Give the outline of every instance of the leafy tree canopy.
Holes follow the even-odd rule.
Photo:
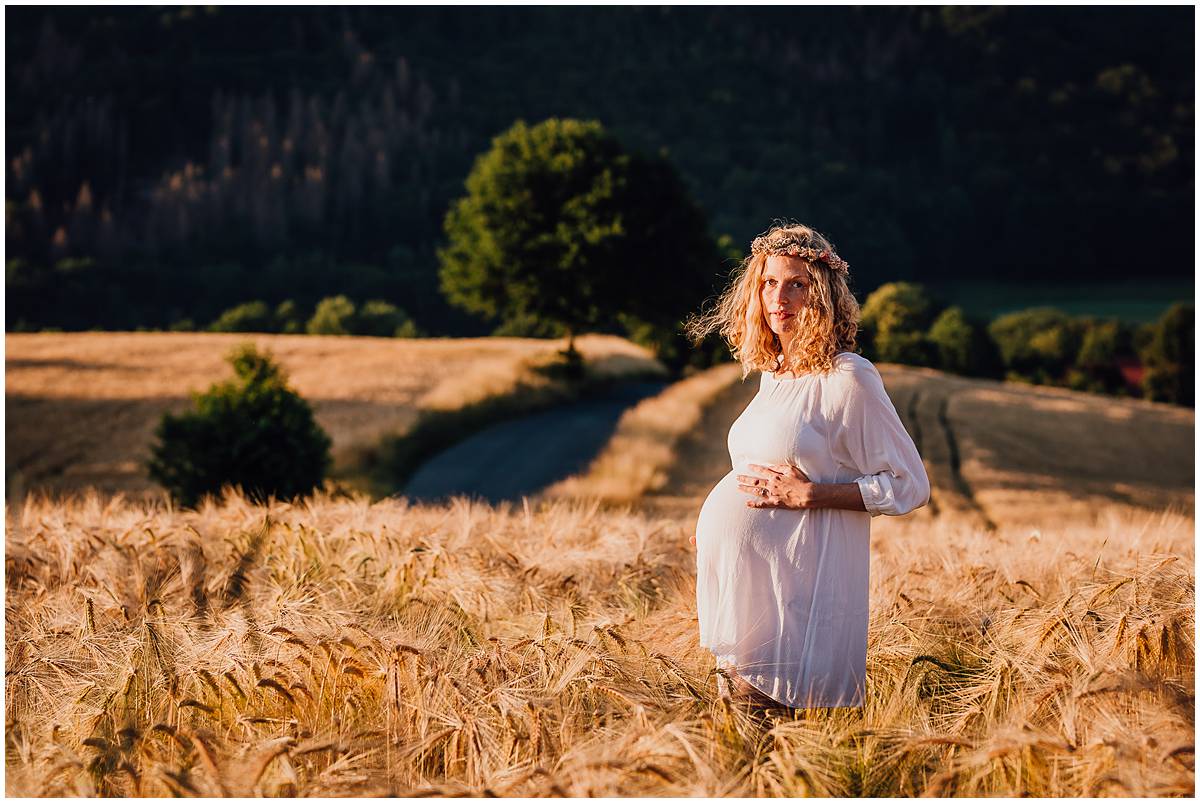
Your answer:
[[[930,325],[935,306],[922,285],[910,282],[891,282],[881,286],[866,299],[861,312],[862,341],[865,349],[880,361],[927,365],[932,363],[934,350],[927,338],[926,331]]]
[[[927,337],[936,353],[937,365],[941,369],[965,375],[994,376],[1000,374],[1000,358],[994,342],[988,337],[984,323],[969,318],[959,306],[953,306],[944,310],[934,321],[929,330]]]
[[[1148,368],[1143,378],[1143,387],[1147,398],[1190,406],[1194,406],[1194,360],[1195,344],[1194,305],[1180,303],[1171,307],[1154,326],[1150,340],[1143,350],[1142,358]]]
[[[549,325],[561,328],[571,338],[584,329],[614,327],[622,314],[662,327],[670,327],[704,298],[720,261],[701,212],[689,198],[673,168],[664,160],[628,153],[598,122],[553,118],[531,127],[520,121],[494,140],[491,149],[478,158],[466,182],[467,194],[452,204],[443,224],[449,244],[439,251],[441,286],[450,302],[509,326]]]

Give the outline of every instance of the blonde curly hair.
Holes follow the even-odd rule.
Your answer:
[[[839,257],[828,239],[812,228],[801,224],[779,222],[753,241],[751,252],[732,274],[730,284],[718,299],[715,307],[689,319],[685,326],[686,333],[696,345],[715,330],[726,340],[735,359],[741,363],[743,378],[753,371],[808,373],[824,373],[832,370],[834,357],[838,352],[855,350],[861,309],[849,286],[848,264]],[[805,306],[797,313],[797,331],[790,362],[786,364],[780,339],[769,327],[761,302],[761,290],[766,261],[770,255],[784,255],[803,260],[807,266],[811,282]]]

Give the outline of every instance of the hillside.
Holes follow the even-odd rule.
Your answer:
[[[911,515],[921,518],[950,514],[987,529],[999,524],[1035,527],[1050,520],[1085,522],[1115,507],[1146,511],[1172,507],[1182,515],[1194,515],[1194,411],[1175,406],[1049,388],[960,377],[929,369],[880,363],[879,370],[897,411],[925,460],[933,488],[931,504]],[[662,491],[644,500],[652,509],[676,515],[697,514],[704,496],[730,467],[726,441],[729,427],[757,391],[757,378],[754,374],[744,382],[735,381],[710,405],[697,429],[679,445],[672,474]]]
[[[74,492],[93,484],[104,492],[156,493],[140,468],[160,413],[188,408],[188,394],[232,375],[222,356],[235,344],[250,338],[276,353],[298,391],[313,403],[318,422],[332,434],[338,471],[354,466],[386,434],[403,432],[423,409],[452,409],[511,389],[518,381],[541,382],[531,366],[552,355],[556,341],[506,338],[419,340],[298,336],[165,333],[8,334],[7,338],[6,469],[12,486]],[[1173,505],[1182,513],[1194,512],[1194,411],[1174,406],[1040,387],[963,378],[928,369],[881,364],[880,371],[900,415],[926,461],[934,488],[932,505],[915,516],[954,512],[972,516],[982,525],[1042,521],[1049,510],[1066,519],[1088,519],[1092,508],[1110,503],[1151,510]],[[758,387],[754,376],[743,383],[723,368],[712,375],[726,388],[709,401],[717,386],[709,379],[698,424],[677,444],[678,455],[656,457],[670,477],[644,502],[659,512],[696,513],[705,494],[727,469],[726,432]],[[595,335],[581,339],[581,348],[598,373],[625,374],[656,370],[647,352],[619,338]],[[640,470],[637,454],[609,456],[608,486],[624,484],[621,472]],[[642,452],[655,444],[617,439],[613,447]],[[677,418],[683,409],[664,395],[662,418]]]
[[[558,341],[509,338],[404,340],[384,338],[174,333],[7,334],[6,339],[6,473],[11,493],[37,488],[71,493],[92,485],[104,491],[155,497],[159,493],[141,468],[161,414],[190,408],[189,394],[233,377],[224,355],[236,344],[250,340],[273,352],[289,376],[291,385],[313,405],[316,420],[332,437],[336,474],[351,470],[385,435],[405,432],[422,410],[453,410],[488,397],[512,392],[518,383],[536,387],[550,382],[535,370],[562,346]],[[578,339],[578,346],[596,374],[613,376],[661,371],[661,367],[645,350],[617,337],[593,335]]]

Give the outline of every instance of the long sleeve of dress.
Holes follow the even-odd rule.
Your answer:
[[[856,359],[848,363],[833,401],[840,408],[829,411],[835,425],[830,440],[831,453],[839,463],[860,475],[856,478],[867,511],[872,517],[880,515],[903,515],[928,503],[930,496],[930,484],[922,459],[888,395],[877,369],[866,359]]]

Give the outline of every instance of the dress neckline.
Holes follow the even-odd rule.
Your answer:
[[[780,376],[774,372],[768,372],[768,374],[775,382],[792,382],[811,377],[815,374],[812,372],[807,373],[794,377],[784,377]],[[833,358],[835,362],[841,355],[852,353],[846,351],[836,352]]]

